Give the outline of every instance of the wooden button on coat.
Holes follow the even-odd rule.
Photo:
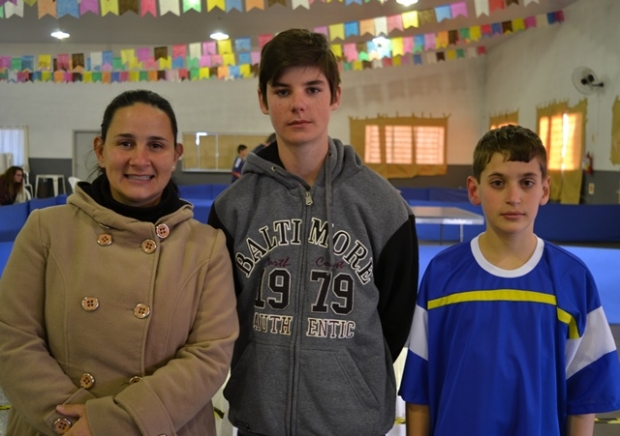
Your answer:
[[[150,254],[154,252],[156,250],[157,246],[156,242],[150,239],[147,239],[143,241],[141,245],[142,249],[145,253]]]
[[[72,425],[71,421],[69,419],[65,418],[59,418],[54,421],[53,427],[56,434],[63,435],[68,432]]]
[[[164,239],[169,235],[170,231],[169,227],[165,224],[161,224],[156,227],[156,233],[157,235],[160,239]]]
[[[85,297],[82,301],[82,306],[84,310],[88,311],[92,311],[96,310],[99,306],[99,302],[97,298],[93,297]]]
[[[147,318],[150,314],[150,310],[149,306],[140,303],[135,306],[134,310],[134,314],[137,318],[142,319]]]
[[[95,377],[88,373],[83,373],[80,379],[80,386],[84,389],[88,390],[89,389],[93,386],[95,382]]]
[[[133,384],[138,382],[142,380],[142,377],[138,376],[133,376],[135,377],[131,377],[131,379],[129,381],[130,384]]]
[[[98,235],[97,243],[101,246],[107,246],[111,244],[113,240],[112,235],[105,233]]]

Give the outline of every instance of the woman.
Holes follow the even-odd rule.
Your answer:
[[[184,148],[176,143],[177,125],[170,103],[151,91],[127,91],[112,100],[104,115],[100,136],[93,143],[102,174],[89,184],[82,181],[65,206],[35,210],[18,236],[0,284],[0,384],[12,405],[6,436],[24,436],[64,434],[69,436],[154,435],[204,436],[216,434],[211,399],[226,378],[238,329],[231,265],[223,233],[193,219],[192,205],[180,200],[171,176]]]
[[[7,205],[24,202],[30,199],[30,194],[24,187],[24,173],[22,168],[17,166],[11,166],[4,174],[0,175],[0,205]]]

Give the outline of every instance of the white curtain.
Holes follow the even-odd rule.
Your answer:
[[[27,172],[29,171],[28,158],[28,136],[27,127],[8,128],[0,127],[0,173],[4,172],[9,167],[13,165],[22,167]]]

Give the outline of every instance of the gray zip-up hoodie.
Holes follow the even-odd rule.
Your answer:
[[[402,197],[387,181],[365,166],[352,148],[330,138],[328,155],[313,187],[285,170],[278,156],[277,143],[273,143],[258,154],[248,154],[242,178],[215,199],[209,219],[210,224],[225,231],[234,265],[241,333],[235,345],[231,376],[224,393],[230,404],[230,421],[246,434],[277,436],[365,436],[374,436],[386,434],[394,424],[396,395],[393,361],[401,351],[408,335],[416,299],[418,279],[418,252],[414,217]]]

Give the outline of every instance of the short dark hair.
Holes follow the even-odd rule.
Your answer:
[[[546,150],[539,136],[531,130],[521,126],[512,125],[509,125],[488,131],[479,141],[475,147],[473,161],[473,174],[476,180],[480,181],[480,176],[495,153],[501,153],[507,161],[529,162],[533,159],[538,159],[540,166],[542,177],[546,177],[547,173],[547,155]]]
[[[237,152],[238,154],[244,150],[246,150],[248,147],[245,145],[243,144],[239,144],[237,148]]]
[[[338,67],[338,62],[327,41],[323,34],[315,33],[305,29],[289,29],[278,34],[262,48],[259,70],[259,89],[262,93],[263,103],[267,106],[267,85],[278,80],[288,67],[317,67],[325,76],[329,84],[332,104],[334,102],[340,81],[340,73]]]
[[[123,92],[112,100],[107,107],[104,113],[103,120],[101,126],[101,137],[105,143],[108,129],[116,112],[120,109],[140,103],[149,105],[161,110],[167,115],[170,121],[175,141],[177,137],[178,131],[176,117],[169,101],[154,92],[147,90],[140,89],[138,90],[131,90]]]

